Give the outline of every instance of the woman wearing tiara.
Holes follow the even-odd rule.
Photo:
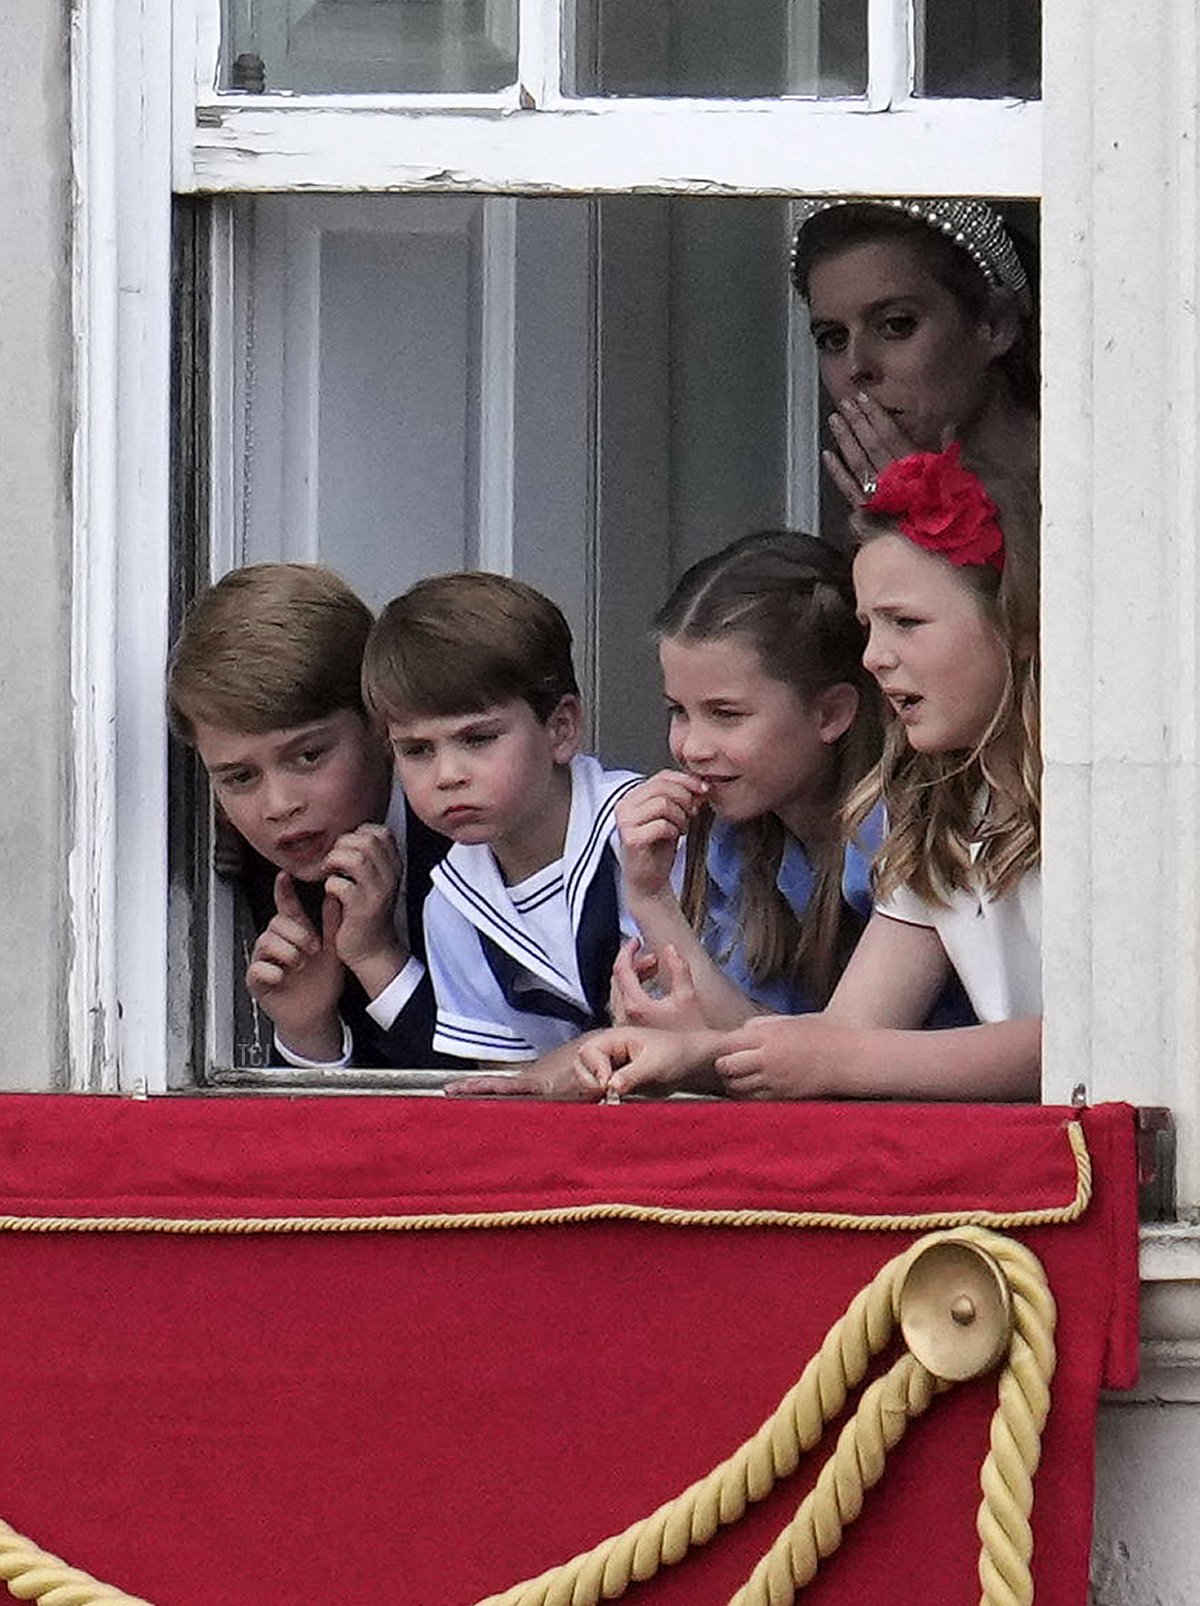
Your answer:
[[[916,450],[937,451],[952,438],[960,439],[969,453],[1035,483],[1037,470],[1037,369],[1032,287],[1013,238],[998,212],[978,200],[809,197],[799,203],[792,265],[793,283],[807,303],[822,381],[835,409],[829,420],[834,446],[821,454],[830,476],[852,507],[870,497],[881,469]]]

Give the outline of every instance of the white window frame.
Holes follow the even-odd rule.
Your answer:
[[[841,191],[1042,195],[1045,561],[1044,585],[1046,1095],[1172,1104],[1180,1127],[1180,1196],[1200,1202],[1200,1096],[1194,1056],[1200,1033],[1200,785],[1197,743],[1198,668],[1196,394],[1197,18],[1174,0],[1148,0],[1134,30],[1116,0],[1046,7],[1043,55],[1046,104],[913,100],[909,8],[898,0],[870,0],[871,88],[862,102],[573,100],[558,89],[562,25],[548,0],[521,0],[520,88],[470,104],[450,97],[251,97],[215,91],[215,0],[175,0],[174,21],[162,0],[93,0],[75,13],[78,406],[73,654],[76,716],[71,1075],[75,1087],[162,1088],[166,1062],[166,792],[161,692],[168,558],[169,219],[172,193],[285,189],[602,193],[647,187],[666,193]]]

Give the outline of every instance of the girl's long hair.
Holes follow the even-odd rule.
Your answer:
[[[997,709],[982,738],[970,753],[919,753],[910,746],[902,724],[894,715],[887,719],[880,763],[857,786],[846,808],[851,829],[883,800],[889,828],[875,862],[875,891],[881,898],[906,885],[925,901],[946,904],[954,890],[970,887],[996,899],[1040,863],[1039,570],[1039,506],[1031,487],[986,471],[979,476],[998,509],[1006,553],[1002,574],[987,566],[961,566],[955,571],[970,587],[1007,648],[1008,675]],[[897,531],[892,521],[857,512],[850,522],[858,545]]]
[[[814,536],[787,531],[752,534],[697,563],[684,573],[654,621],[658,639],[698,642],[729,638],[743,642],[756,654],[766,675],[791,687],[803,703],[838,684],[852,685],[858,695],[858,712],[847,731],[830,747],[831,773],[828,804],[833,831],[824,843],[805,845],[816,879],[810,902],[799,919],[777,886],[777,875],[789,834],[779,818],[769,814],[737,826],[741,874],[738,916],[748,968],[755,980],[781,976],[808,992],[819,1005],[828,999],[861,929],[861,920],[843,903],[841,886],[845,841],[841,814],[848,795],[875,764],[880,748],[879,690],[861,665],[865,637],[857,620],[849,562],[843,552]],[[692,926],[702,932],[706,917],[708,890],[706,859],[713,814],[705,808],[688,833],[682,906]]]

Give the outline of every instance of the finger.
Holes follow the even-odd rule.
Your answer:
[[[643,984],[654,979],[658,970],[658,956],[653,951],[641,946],[632,961],[635,974]]]
[[[682,771],[663,771],[653,779],[636,788],[626,796],[617,807],[617,823],[634,823],[656,816],[667,804],[673,804],[690,816],[700,806],[708,792],[708,786],[702,777]]]
[[[400,856],[394,837],[387,828],[376,825],[365,825],[354,832],[345,834],[336,841],[324,860],[326,869],[343,870],[352,876],[372,872],[382,877],[396,877],[400,868]]]
[[[757,1056],[748,1050],[723,1054],[714,1061],[714,1068],[720,1080],[730,1089],[742,1087],[748,1078],[752,1077],[759,1069]]]
[[[301,922],[311,927],[296,890],[293,878],[288,872],[280,870],[275,879],[274,888],[275,906],[279,913]]]
[[[336,895],[330,894],[328,887],[322,906],[322,945],[327,948],[333,948],[344,917],[344,907]]]
[[[678,829],[684,829],[703,804],[703,795],[697,791],[681,788],[676,790],[656,792],[643,798],[629,801],[629,807],[618,813],[617,823],[623,837],[629,832],[643,829],[661,820],[670,820]],[[700,786],[708,787],[699,777],[693,777]]]
[[[631,803],[641,797],[648,797],[660,793],[681,797],[686,794],[703,797],[707,789],[701,778],[681,769],[671,768],[659,771],[649,780],[631,791],[623,802]]]
[[[605,1046],[603,1038],[613,1034],[603,1034],[603,1036],[581,1041],[572,1064],[572,1074],[579,1080],[602,1091],[606,1088],[611,1078],[613,1067],[609,1051]]]
[[[842,416],[866,457],[868,470],[878,470],[892,460],[893,455],[888,444],[890,438],[900,434],[890,413],[868,395],[861,392],[844,400],[839,406]]]
[[[246,970],[245,981],[251,996],[257,996],[279,986],[285,980],[285,971],[277,963],[261,958],[252,961]]]
[[[641,1024],[640,1015],[648,996],[640,982],[635,978],[624,976],[619,977],[614,974],[612,987],[619,1014],[614,1012],[613,1026]]]
[[[614,963],[612,975],[613,981],[619,983],[623,989],[638,991],[641,987],[639,968],[635,956],[638,946],[638,939],[632,938],[622,944]],[[655,963],[651,954],[652,970]]]
[[[574,1091],[581,1096],[596,1099],[603,1098],[605,1090],[598,1075],[584,1060],[580,1055],[572,1063],[570,1072],[574,1085]]]
[[[497,1073],[479,1073],[456,1078],[446,1083],[443,1090],[446,1097],[509,1096],[538,1096],[545,1090],[527,1078]]]
[[[694,977],[689,964],[674,944],[667,944],[662,956],[666,973],[665,978],[660,978],[660,984],[665,993],[672,995],[695,993]]]
[[[917,448],[892,414],[875,398],[865,393],[860,393],[853,399],[860,422],[857,432],[877,474],[898,458],[909,455]]]
[[[261,961],[268,962],[284,970],[296,970],[314,951],[309,941],[300,943],[291,941],[281,933],[269,930],[260,936],[251,954],[251,963]]]
[[[664,867],[663,881],[686,829],[686,822],[682,821],[671,823],[663,821],[636,827],[626,827],[620,834],[620,861],[635,873],[648,863]]]
[[[867,442],[863,437],[872,435],[870,429],[851,399],[847,398],[839,404],[839,409],[829,417],[830,428],[846,467],[860,484],[874,475],[874,467],[867,449]]]
[[[850,506],[854,508],[861,506],[865,499],[859,482],[847,469],[836,452],[827,449],[822,452],[822,460],[826,469],[838,490]]]
[[[316,931],[307,918],[297,919],[289,915],[276,914],[256,941],[255,948],[256,954],[267,942],[288,944],[300,953],[313,954],[319,951],[320,940]]]
[[[275,959],[301,958],[312,956],[320,951],[320,939],[311,922],[277,914],[255,942],[251,957],[257,957],[260,953]]]
[[[660,1031],[671,1031],[679,1028],[679,1007],[673,995],[663,998],[655,998],[642,991],[638,997],[630,1000],[628,1004],[628,1024],[635,1027],[650,1028]]]

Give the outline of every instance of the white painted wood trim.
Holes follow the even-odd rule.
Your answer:
[[[468,112],[334,100],[285,104],[225,97],[202,108],[190,149],[177,155],[174,183],[181,192],[271,190],[477,191],[487,193],[618,193],[642,188],[664,193],[788,194],[803,191],[1009,195],[1037,195],[1041,186],[1042,111],[1040,102],[905,100],[885,112],[871,112],[864,101],[571,101],[552,111]]]
[[[1174,1108],[1179,1132],[1178,1181],[1183,1204],[1200,1203],[1200,1080],[1195,1072],[1200,1023],[1200,902],[1200,752],[1197,745],[1199,598],[1197,587],[1197,306],[1200,277],[1195,230],[1199,80],[1195,10],[1162,0],[1144,6],[1134,31],[1119,8],[1093,1],[1045,12],[1044,71],[1058,92],[1047,102],[1045,191],[1042,211],[1044,370],[1043,442],[1045,522],[1043,579],[1044,725],[1044,934],[1046,1098],[1059,1101],[1081,1082],[1092,1101],[1119,1098]]]
[[[115,1084],[117,1007],[115,952],[116,862],[115,844],[116,576],[117,343],[116,338],[117,265],[112,245],[116,237],[115,46],[112,11],[100,3],[72,13],[73,161],[77,197],[74,236],[74,303],[76,422],[73,459],[73,570],[71,636],[71,686],[73,717],[73,812],[68,877],[73,942],[68,995],[71,1088],[107,1091]]]
[[[1142,1227],[1140,1251],[1141,1293],[1141,1376],[1132,1396],[1114,1396],[1116,1402],[1147,1400],[1179,1402],[1200,1402],[1200,1227],[1179,1224]]]
[[[510,200],[482,209],[479,282],[480,292],[480,347],[476,368],[480,390],[479,406],[477,531],[479,568],[509,575],[514,573],[514,517],[517,201]]]
[[[881,111],[904,102],[911,96],[912,74],[912,15],[914,0],[868,0],[868,53],[869,75],[867,100],[872,110]]]
[[[98,0],[75,17],[76,325],[76,418],[72,680],[74,711],[75,821],[68,871],[75,946],[69,992],[70,1082],[79,1089],[166,1086],[166,752],[162,692],[169,562],[170,17],[150,0],[135,7]]]
[[[529,107],[541,107],[556,104],[561,97],[561,79],[563,56],[563,7],[574,0],[518,0],[518,62],[519,104]]]

